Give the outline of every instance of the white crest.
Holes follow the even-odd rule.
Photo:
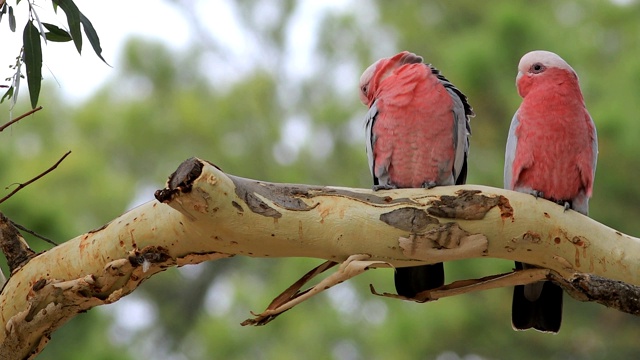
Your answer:
[[[575,74],[576,74],[574,70],[568,63],[555,53],[547,51],[541,50],[532,51],[524,55],[521,59],[518,66],[518,70],[523,73],[526,73],[533,64],[537,63],[541,63],[548,68],[550,67],[554,67],[568,70]]]

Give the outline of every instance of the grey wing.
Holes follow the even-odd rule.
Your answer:
[[[469,116],[465,113],[465,109],[463,101],[453,90],[447,89],[453,100],[454,132],[455,158],[454,156],[453,178],[456,185],[464,184],[466,182],[467,170],[467,158],[469,151],[469,147],[470,125]]]
[[[513,163],[515,156],[518,139],[515,133],[515,131],[519,124],[518,115],[517,110],[512,119],[508,135],[506,146],[505,154],[504,177],[504,188],[506,189],[513,190],[512,184],[513,168]]]
[[[581,213],[588,216],[589,206],[589,197],[585,191],[580,191],[578,195],[572,200],[572,209]],[[589,117],[593,127],[592,148],[592,154],[593,158],[592,163],[592,179],[595,179],[595,175],[597,163],[598,150],[597,133],[593,119]]]
[[[367,113],[365,119],[365,136],[366,150],[368,161],[369,167],[374,181],[374,185],[379,185],[378,180],[375,174],[374,167],[374,158],[373,147],[376,140],[376,137],[373,132],[373,128],[376,118],[378,114],[378,110],[375,102],[374,102]]]
[[[593,135],[592,142],[593,160],[592,164],[593,164],[593,177],[595,180],[595,175],[597,163],[598,151],[598,147],[597,132],[594,121],[593,120],[591,116],[589,116],[593,127]]]
[[[454,136],[455,154],[453,172],[453,176],[454,184],[458,185],[466,183],[467,169],[467,158],[469,151],[469,138],[471,134],[470,122],[470,118],[475,115],[472,108],[469,103],[467,97],[458,89],[431,64],[426,64],[431,70],[432,74],[436,75],[439,80],[450,95],[453,101],[454,129]]]

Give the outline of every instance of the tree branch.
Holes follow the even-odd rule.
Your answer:
[[[23,188],[34,182],[38,180],[50,172],[57,168],[57,166],[72,152],[70,151],[69,151],[63,155],[56,163],[46,170],[30,180],[25,183],[20,183],[16,189],[15,189],[10,193],[4,197],[0,199],[0,203],[4,202],[5,201],[11,197]]]
[[[401,267],[475,257],[491,257],[521,261],[546,268],[543,275],[565,285],[571,295],[579,294],[579,299],[590,301],[612,296],[616,290],[607,291],[604,297],[598,289],[628,289],[626,301],[601,301],[606,305],[637,314],[640,279],[640,241],[609,228],[573,211],[564,211],[563,207],[532,196],[499,189],[472,185],[386,191],[269,183],[230,176],[205,161],[191,159],[184,162],[170,178],[166,188],[156,192],[156,199],[128,212],[101,228],[82,235],[35,257],[12,274],[0,294],[0,313],[6,331],[0,333],[0,359],[22,359],[41,352],[53,331],[77,314],[99,305],[114,302],[133,291],[145,279],[167,268],[238,255],[254,257],[314,257],[342,264],[335,278],[340,282],[372,267],[385,266]],[[538,278],[541,272],[509,276],[522,284]],[[478,281],[492,281],[483,288],[510,284],[503,276]],[[290,288],[276,300],[297,299],[296,288]],[[441,289],[430,295],[443,297],[449,289]],[[472,283],[465,283],[455,287],[474,287]]]
[[[1,132],[6,128],[17,122],[30,115],[40,110],[42,110],[43,106],[39,106],[19,116],[12,120],[11,120],[3,125],[0,126],[0,132]],[[2,1],[0,1],[0,6],[1,8]]]

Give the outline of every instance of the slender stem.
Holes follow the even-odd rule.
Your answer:
[[[17,188],[7,195],[1,199],[0,198],[0,203],[4,202],[6,200],[12,196],[20,190],[25,187],[44,176],[55,169],[71,152],[72,151],[69,151],[63,155],[54,165],[37,176],[33,178],[25,183],[23,183],[19,184]]]
[[[12,120],[1,126],[0,127],[0,132],[1,132],[6,128],[13,124],[30,115],[42,109],[42,106],[38,106],[37,108],[33,109],[22,115]]]
[[[35,237],[39,238],[44,241],[54,246],[55,246],[59,245],[54,241],[27,228],[21,225],[16,223],[12,220],[11,222],[15,227],[32,235]]]

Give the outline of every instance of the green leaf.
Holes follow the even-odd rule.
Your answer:
[[[32,108],[36,108],[41,87],[42,75],[41,77],[42,61],[42,54],[40,34],[32,21],[29,21],[25,27],[23,36],[24,58],[24,63],[26,66],[26,74]]]
[[[11,31],[14,32],[15,32],[16,28],[16,22],[15,17],[13,11],[13,7],[11,6],[9,6],[9,26]]]
[[[80,25],[80,12],[78,8],[72,0],[53,0],[53,3],[58,5],[66,14],[70,34],[78,52],[81,53],[82,47],[82,37]]]
[[[0,100],[0,103],[4,102],[5,99],[11,99],[11,98],[13,94],[14,90],[13,86],[11,86],[5,93]]]
[[[61,35],[49,32],[45,33],[45,36],[48,41],[57,42],[67,42],[72,40],[71,36],[67,33],[65,35]]]
[[[69,33],[65,30],[60,28],[55,25],[47,23],[41,24],[49,31],[46,35],[47,40],[55,42],[65,42],[73,40]]]
[[[102,51],[100,44],[100,41],[98,35],[89,19],[85,17],[81,12],[80,15],[80,20],[83,26],[86,35],[96,54],[105,64],[109,65],[101,55]]]

